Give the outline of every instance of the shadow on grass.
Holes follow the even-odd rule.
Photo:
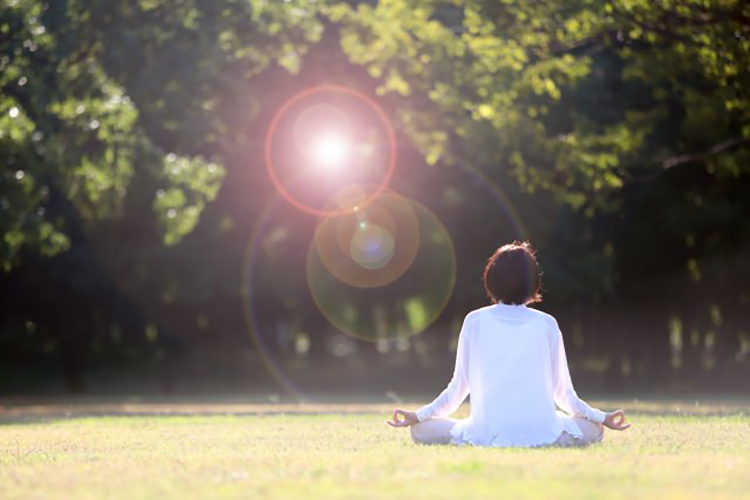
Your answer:
[[[357,400],[340,397],[317,399],[313,402],[285,402],[281,400],[271,401],[266,398],[223,398],[207,397],[177,398],[113,398],[80,397],[76,398],[18,399],[0,400],[0,426],[42,423],[53,421],[102,417],[192,417],[235,416],[239,417],[342,415],[388,415],[396,406],[406,408],[419,408],[428,398],[410,398],[406,400],[361,399]],[[750,397],[716,398],[709,397],[701,399],[674,399],[640,398],[597,399],[591,400],[591,404],[604,410],[623,409],[631,415],[674,416],[729,416],[750,414]],[[464,405],[459,412],[459,416],[468,415],[468,405]]]

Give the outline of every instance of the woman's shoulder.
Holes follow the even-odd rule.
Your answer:
[[[493,310],[496,306],[494,305],[490,305],[475,309],[469,312],[466,317],[468,319],[472,319],[476,318]]]
[[[472,311],[466,316],[465,322],[468,324],[472,323],[483,317],[490,317],[501,320],[508,321],[515,323],[527,323],[530,321],[545,325],[547,329],[554,330],[558,328],[558,324],[556,318],[552,315],[546,312],[527,306],[508,306],[496,304],[479,308]]]
[[[464,319],[464,325],[465,327],[477,322],[482,316],[486,315],[489,310],[490,310],[492,306],[488,306],[476,309],[469,312]]]
[[[556,324],[557,322],[556,318],[551,314],[540,310],[535,308],[527,307],[527,310],[532,312],[535,316],[542,318],[546,321],[552,323]]]
[[[555,331],[559,329],[558,323],[556,319],[553,315],[543,311],[537,309],[529,308],[527,309],[532,312],[534,316],[538,318],[545,323],[547,329],[551,331]]]

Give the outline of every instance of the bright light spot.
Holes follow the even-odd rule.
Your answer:
[[[350,244],[350,256],[360,267],[371,270],[380,269],[387,265],[391,260],[395,254],[395,244],[393,236],[384,228],[376,224],[366,224],[364,221],[359,223],[360,230],[353,234]]]
[[[312,146],[313,150],[312,156],[317,164],[327,167],[338,167],[346,157],[348,153],[350,146],[347,140],[340,136],[332,134],[318,136],[314,141]]]
[[[9,116],[12,118],[14,118],[18,117],[19,113],[19,111],[17,107],[12,107],[9,112]]]

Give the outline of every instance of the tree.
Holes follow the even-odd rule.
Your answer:
[[[79,352],[87,347],[82,332],[100,329],[92,324],[77,324],[82,320],[71,316],[69,296],[79,298],[78,308],[103,289],[113,293],[116,289],[93,263],[101,252],[109,252],[115,263],[131,250],[133,241],[122,243],[113,227],[135,216],[147,223],[139,243],[149,245],[173,244],[191,230],[206,202],[214,198],[223,174],[222,167],[199,156],[178,156],[153,144],[138,121],[138,111],[128,94],[105,73],[92,48],[78,37],[86,15],[75,16],[65,3],[26,2],[15,3],[1,9],[2,45],[2,128],[0,132],[0,150],[10,168],[3,171],[0,228],[4,236],[0,246],[4,273],[8,273],[26,259],[30,265],[37,264],[35,256],[51,257],[59,254],[57,276],[47,276],[43,286],[49,290],[51,280],[60,296],[49,298],[57,303],[44,330],[60,340],[70,388],[78,388]],[[105,245],[99,236],[105,232],[116,238]]]
[[[201,325],[240,311],[236,277],[251,221],[259,214],[269,191],[260,153],[265,124],[284,100],[303,88],[323,83],[372,84],[394,115],[401,142],[417,149],[399,169],[402,186],[417,185],[462,241],[458,250],[473,263],[494,235],[472,233],[461,213],[493,218],[494,209],[475,196],[476,186],[457,182],[452,165],[468,165],[504,186],[524,214],[532,240],[555,242],[543,248],[547,286],[569,311],[578,305],[587,354],[609,357],[613,371],[644,353],[657,353],[636,372],[655,374],[665,359],[692,359],[689,365],[730,365],[742,341],[740,313],[750,296],[745,250],[750,247],[748,216],[750,12],[744,2],[728,0],[462,1],[420,0],[263,2],[252,0],[15,0],[0,9],[0,156],[8,166],[0,176],[0,256],[3,296],[19,296],[3,308],[8,331],[30,329],[59,343],[71,387],[77,387],[83,351],[124,336],[163,352],[172,330],[187,339],[198,309]],[[608,312],[624,306],[644,311],[644,326],[630,345],[614,346],[589,334]],[[474,275],[459,278],[455,312],[475,304],[478,294]],[[409,166],[421,160],[434,167],[430,175]]]
[[[546,191],[573,210],[567,219],[551,219],[545,232],[554,234],[555,247],[547,254],[550,286],[566,293],[569,301],[638,308],[648,320],[638,327],[637,340],[618,352],[633,359],[651,352],[641,372],[660,377],[668,359],[692,348],[711,355],[687,370],[699,374],[718,350],[705,347],[721,338],[720,363],[733,364],[744,337],[740,327],[710,320],[712,308],[738,315],[747,300],[747,267],[733,255],[750,247],[750,234],[742,222],[750,211],[745,194],[750,176],[750,7],[746,2],[698,0],[565,2],[471,1],[454,2],[393,0],[367,4],[331,6],[326,13],[342,26],[342,44],[353,62],[364,65],[381,82],[380,93],[399,96],[400,120],[429,163],[475,165],[496,177],[509,172],[526,193]],[[696,318],[689,346],[667,330],[673,318]],[[615,361],[609,365],[619,371],[618,355],[604,342],[588,341]],[[647,304],[666,304],[659,310]]]

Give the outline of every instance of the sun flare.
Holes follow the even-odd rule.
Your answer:
[[[337,168],[341,166],[348,155],[351,146],[346,138],[340,135],[330,133],[322,134],[314,139],[312,146],[312,157],[316,165],[322,166],[326,168]]]

